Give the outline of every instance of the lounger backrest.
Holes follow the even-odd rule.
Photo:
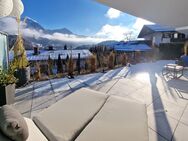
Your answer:
[[[91,90],[87,89],[81,89],[75,92],[51,106],[42,112],[40,113],[35,117],[33,119],[36,124],[50,141],[73,141],[81,132],[84,128],[92,119],[98,112],[106,101],[107,97],[105,94]]]

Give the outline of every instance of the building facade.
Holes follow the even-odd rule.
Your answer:
[[[163,26],[155,24],[156,25],[144,25],[140,33],[139,32],[138,38],[143,38],[143,39],[152,41],[152,44],[156,46],[158,46],[162,43],[167,43],[180,42],[184,42],[186,38],[185,34],[179,32],[175,30],[175,29],[168,26]]]

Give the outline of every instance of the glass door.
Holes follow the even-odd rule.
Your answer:
[[[0,33],[0,67],[3,69],[7,69],[8,67],[8,47],[7,36],[4,34]]]

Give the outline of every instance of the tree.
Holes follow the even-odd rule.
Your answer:
[[[125,66],[127,63],[127,57],[126,53],[123,53],[121,56],[122,65]]]
[[[29,62],[28,62],[25,49],[23,45],[23,41],[22,37],[18,35],[16,42],[14,46],[14,58],[12,63],[13,67],[13,68],[17,69],[21,69],[26,68],[29,64]]]
[[[108,63],[108,67],[109,69],[113,69],[114,67],[115,56],[113,52],[111,52],[109,56]]]
[[[70,78],[74,78],[74,62],[72,57],[72,55],[68,61],[68,75]]]
[[[80,53],[78,53],[77,66],[77,70],[79,75],[81,70],[80,65],[80,60],[81,62],[80,57]]]
[[[67,45],[65,43],[64,48],[64,50],[67,50]]]
[[[114,66],[118,65],[117,64],[117,54],[118,53],[114,52]]]
[[[41,75],[40,64],[39,62],[36,62],[35,67],[36,70],[35,75],[35,80],[40,80],[41,79]]]
[[[54,74],[53,73],[53,62],[50,56],[49,55],[48,62],[48,75]]]
[[[57,63],[57,72],[59,73],[63,73],[63,69],[62,64],[61,55],[59,53]]]
[[[90,72],[95,72],[96,70],[96,57],[97,56],[93,55],[89,58],[90,66]]]

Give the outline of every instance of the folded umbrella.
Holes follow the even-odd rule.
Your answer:
[[[9,16],[13,9],[13,1],[11,0],[0,0],[0,17],[4,17]]]

